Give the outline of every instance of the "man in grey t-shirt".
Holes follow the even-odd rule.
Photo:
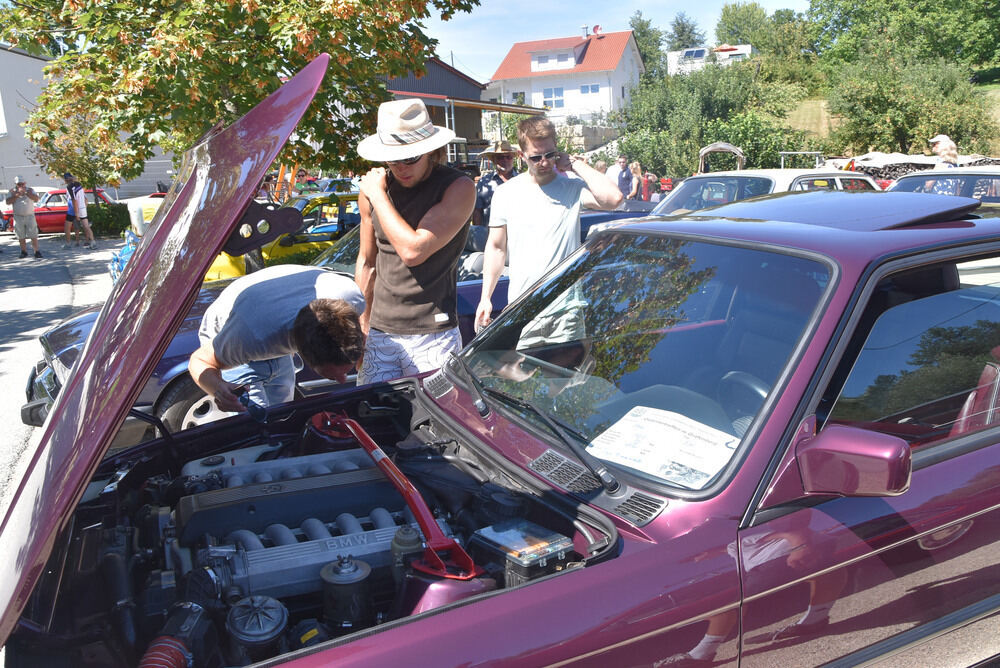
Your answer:
[[[204,314],[199,332],[201,347],[190,356],[189,371],[194,381],[225,411],[244,411],[234,389],[245,387],[251,400],[264,407],[293,399],[295,374],[293,355],[297,352],[307,364],[324,377],[343,382],[362,356],[364,340],[359,321],[365,302],[360,290],[350,277],[315,267],[278,265],[241,277],[226,287]]]

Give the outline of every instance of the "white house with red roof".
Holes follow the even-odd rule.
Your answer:
[[[484,93],[484,100],[549,108],[548,116],[557,122],[572,116],[586,120],[596,114],[620,110],[628,106],[632,88],[637,85],[644,68],[632,31],[602,33],[599,26],[594,26],[592,34],[586,27],[582,36],[514,43],[494,74]]]

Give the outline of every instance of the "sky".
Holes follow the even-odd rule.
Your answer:
[[[629,29],[629,19],[637,10],[658,29],[669,31],[671,22],[678,13],[683,12],[694,21],[710,43],[715,44],[715,27],[726,0],[703,0],[699,2],[681,2],[673,0],[626,0],[617,4],[596,0],[576,0],[569,2],[550,0],[483,0],[471,13],[458,13],[449,21],[443,22],[436,18],[425,22],[427,34],[438,40],[437,54],[442,60],[482,83],[488,82],[511,46],[517,42],[583,35],[582,26],[600,25],[603,32],[615,32]],[[777,9],[787,8],[799,12],[807,11],[809,0],[755,0],[770,13]]]

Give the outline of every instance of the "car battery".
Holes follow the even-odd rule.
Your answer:
[[[518,585],[560,569],[572,556],[573,543],[570,538],[523,519],[513,519],[489,526],[475,531],[470,540],[470,548],[486,560],[499,559],[503,562],[505,587]]]

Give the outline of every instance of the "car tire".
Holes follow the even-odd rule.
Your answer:
[[[164,394],[160,401],[156,414],[171,433],[230,416],[232,413],[221,411],[214,402],[189,376],[185,375],[173,383]]]

